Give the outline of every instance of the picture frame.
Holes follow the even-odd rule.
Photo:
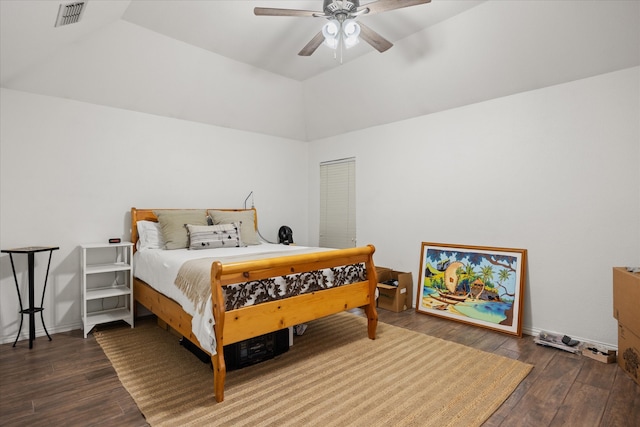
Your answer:
[[[522,336],[522,312],[527,253],[526,249],[520,249],[450,244],[422,242],[420,261],[420,278],[418,283],[416,311],[422,313],[461,322],[520,337]]]

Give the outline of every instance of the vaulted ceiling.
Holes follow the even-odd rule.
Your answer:
[[[323,45],[310,57],[301,57],[296,54],[319,30],[324,21],[320,18],[254,16],[255,6],[320,10],[323,1],[201,1],[138,0],[124,1],[89,0],[82,20],[76,24],[53,28],[60,1],[2,0],[0,4],[0,85],[7,88],[306,141],[313,140],[599,74],[640,64],[640,1],[512,1],[434,0],[430,3],[362,18],[363,22],[394,43],[394,47],[382,55],[364,42],[343,53],[342,61]]]

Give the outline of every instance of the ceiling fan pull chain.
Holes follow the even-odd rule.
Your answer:
[[[343,26],[343,22],[340,23],[339,39],[340,59],[340,63],[342,66],[343,60],[343,51],[344,43]]]

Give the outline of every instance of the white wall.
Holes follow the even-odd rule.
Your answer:
[[[4,89],[0,89],[0,240],[2,249],[32,245],[61,246],[54,254],[44,306],[45,322],[50,333],[80,328],[80,273],[78,244],[89,242],[106,242],[109,237],[130,238],[130,208],[195,207],[242,207],[246,196],[253,190],[261,232],[268,240],[276,240],[279,225],[288,224],[293,228],[297,242],[304,243],[307,239],[307,144],[294,140],[268,136],[79,102]],[[13,341],[17,332],[19,319],[16,293],[8,254],[0,256],[0,342]],[[16,255],[15,259],[25,303],[27,292],[26,256]],[[36,254],[36,286],[39,293],[46,268],[46,256]],[[36,323],[38,335],[44,334],[39,319]],[[25,319],[22,331],[24,338],[28,330]]]
[[[616,346],[617,330],[612,314],[611,267],[640,264],[640,67],[634,68],[497,99],[391,124],[316,141],[310,145],[309,166],[310,236],[317,236],[319,162],[351,156],[356,156],[357,225],[358,245],[373,243],[377,249],[374,258],[377,264],[412,273],[417,283],[421,242],[433,242],[527,249],[529,255],[523,318],[524,331],[551,330]]]

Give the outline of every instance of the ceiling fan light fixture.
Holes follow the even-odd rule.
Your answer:
[[[336,19],[331,19],[322,27],[322,33],[324,37],[324,44],[332,49],[337,49],[342,42],[347,49],[352,47],[359,43],[360,26],[356,23],[354,19],[347,19],[342,22]]]
[[[359,43],[360,26],[354,19],[348,19],[343,22],[342,27],[343,32],[344,36],[344,44],[347,49],[353,47]]]
[[[324,44],[330,48],[336,50],[338,46],[339,42],[337,38],[325,38]]]
[[[339,35],[341,28],[340,22],[334,19],[330,19],[322,28],[322,33],[325,39],[324,44],[333,49],[336,49],[339,43]]]

